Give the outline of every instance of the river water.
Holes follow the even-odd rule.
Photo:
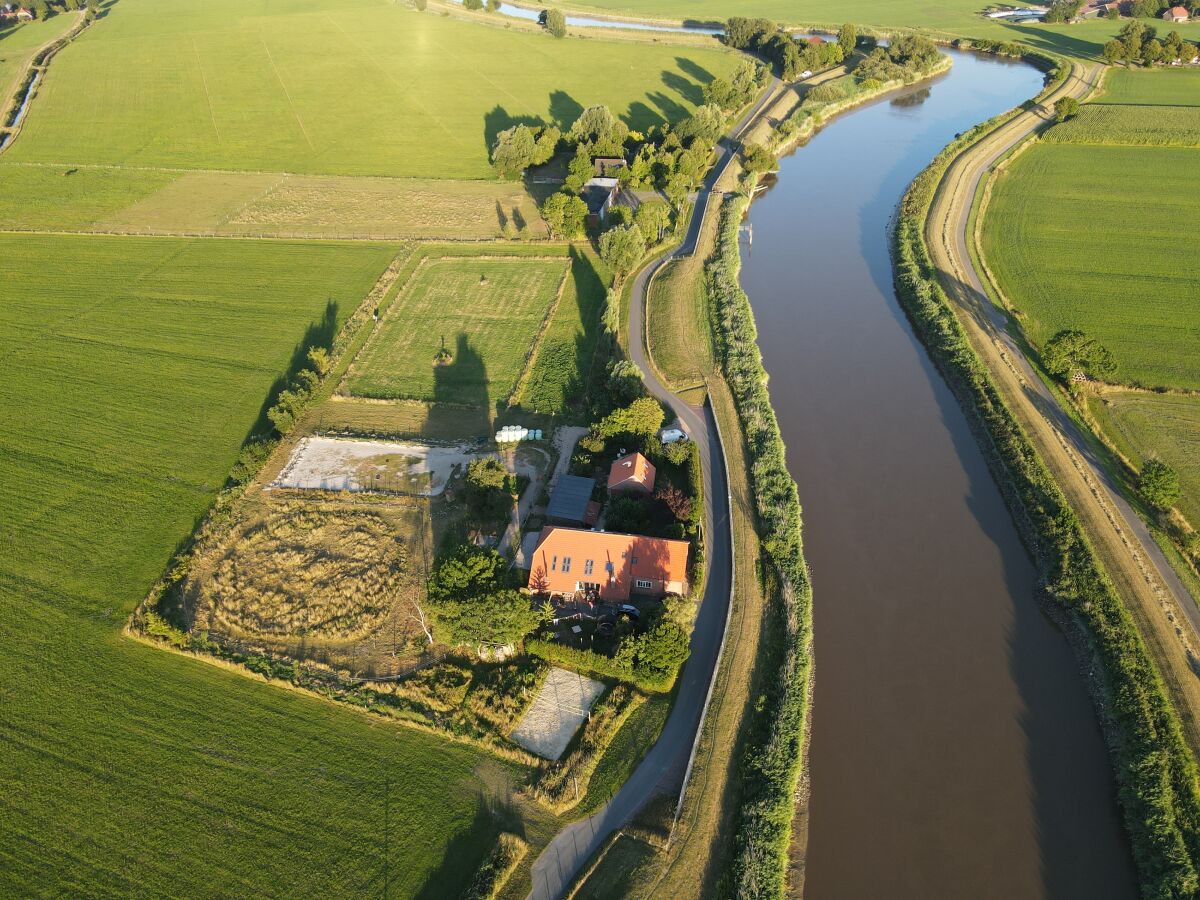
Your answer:
[[[956,134],[1036,94],[1042,75],[1027,66],[957,52],[949,76],[841,117],[782,163],[778,181],[751,208],[752,250],[743,249],[742,284],[751,297],[774,402],[805,512],[805,544],[814,584],[816,669],[806,894],[810,898],[1091,898],[1136,896],[1134,870],[1115,800],[1114,778],[1092,705],[1067,642],[1036,604],[1035,572],[957,403],[914,336],[893,295],[886,226],[907,184]]]

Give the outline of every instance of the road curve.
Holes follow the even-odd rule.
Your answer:
[[[704,474],[707,582],[691,639],[690,656],[682,671],[675,701],[659,739],[620,790],[594,814],[563,829],[541,853],[533,865],[531,900],[556,900],[564,895],[576,875],[609,835],[629,822],[653,796],[678,785],[686,768],[703,712],[722,642],[732,586],[732,552],[725,461],[711,408],[690,406],[666,388],[649,361],[645,344],[645,307],[650,279],[668,260],[692,254],[716,183],[736,153],[738,136],[756,119],[774,96],[780,82],[774,78],[764,94],[719,143],[718,158],[699,192],[685,239],[672,253],[664,255],[638,273],[631,286],[631,305],[629,321],[629,357],[641,370],[647,390],[672,410],[699,448]]]
[[[1190,622],[1192,640],[1200,635],[1200,609],[1167,560],[1142,519],[1132,509],[1080,430],[1036,373],[1009,329],[1006,312],[991,302],[971,253],[969,232],[971,213],[981,182],[1000,159],[1039,128],[1044,128],[1052,116],[1050,107],[1059,96],[1085,97],[1095,86],[1101,67],[1079,67],[1040,106],[1024,111],[955,159],[940,182],[925,228],[931,254],[950,298],[968,314],[965,324],[988,338],[992,346],[984,348],[991,369],[999,377],[1019,375],[1022,390],[1011,392],[1025,408],[1025,418],[1048,425],[1068,446],[1075,458],[1072,462],[1086,490],[1063,485],[1069,496],[1090,496],[1102,507],[1110,529],[1125,548],[1125,562],[1131,566],[1130,582],[1150,589],[1162,604],[1159,588],[1169,591],[1175,607]]]

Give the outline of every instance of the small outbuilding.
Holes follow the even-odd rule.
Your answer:
[[[636,452],[615,460],[610,469],[607,486],[609,493],[630,493],[651,494],[654,490],[656,471],[652,463],[641,453]]]
[[[589,508],[595,483],[593,479],[563,474],[558,479],[554,486],[546,514],[547,520],[550,524],[561,525],[585,525],[590,517],[594,524],[595,516]]]
[[[1175,23],[1186,23],[1189,19],[1189,14],[1187,8],[1180,6],[1174,6],[1165,11],[1162,15],[1162,19],[1168,21]]]

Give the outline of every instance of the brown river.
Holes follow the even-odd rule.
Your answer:
[[[1115,898],[1136,896],[1135,874],[1115,798],[1114,778],[1092,704],[1068,642],[1038,608],[1035,573],[961,410],[914,335],[893,294],[886,226],[908,182],[959,132],[1038,93],[1043,76],[1029,66],[956,53],[951,74],[836,120],[782,164],[777,183],[751,207],[752,249],[743,248],[742,283],[753,303],[774,404],[804,508],[806,552],[814,583],[816,672],[806,893],[807,898]]]

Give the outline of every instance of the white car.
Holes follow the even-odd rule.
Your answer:
[[[683,431],[679,429],[665,429],[660,436],[663,444],[671,444],[688,440],[688,435]]]
[[[799,77],[801,80],[806,79],[812,76],[813,72],[810,70],[806,70],[799,74]]]

